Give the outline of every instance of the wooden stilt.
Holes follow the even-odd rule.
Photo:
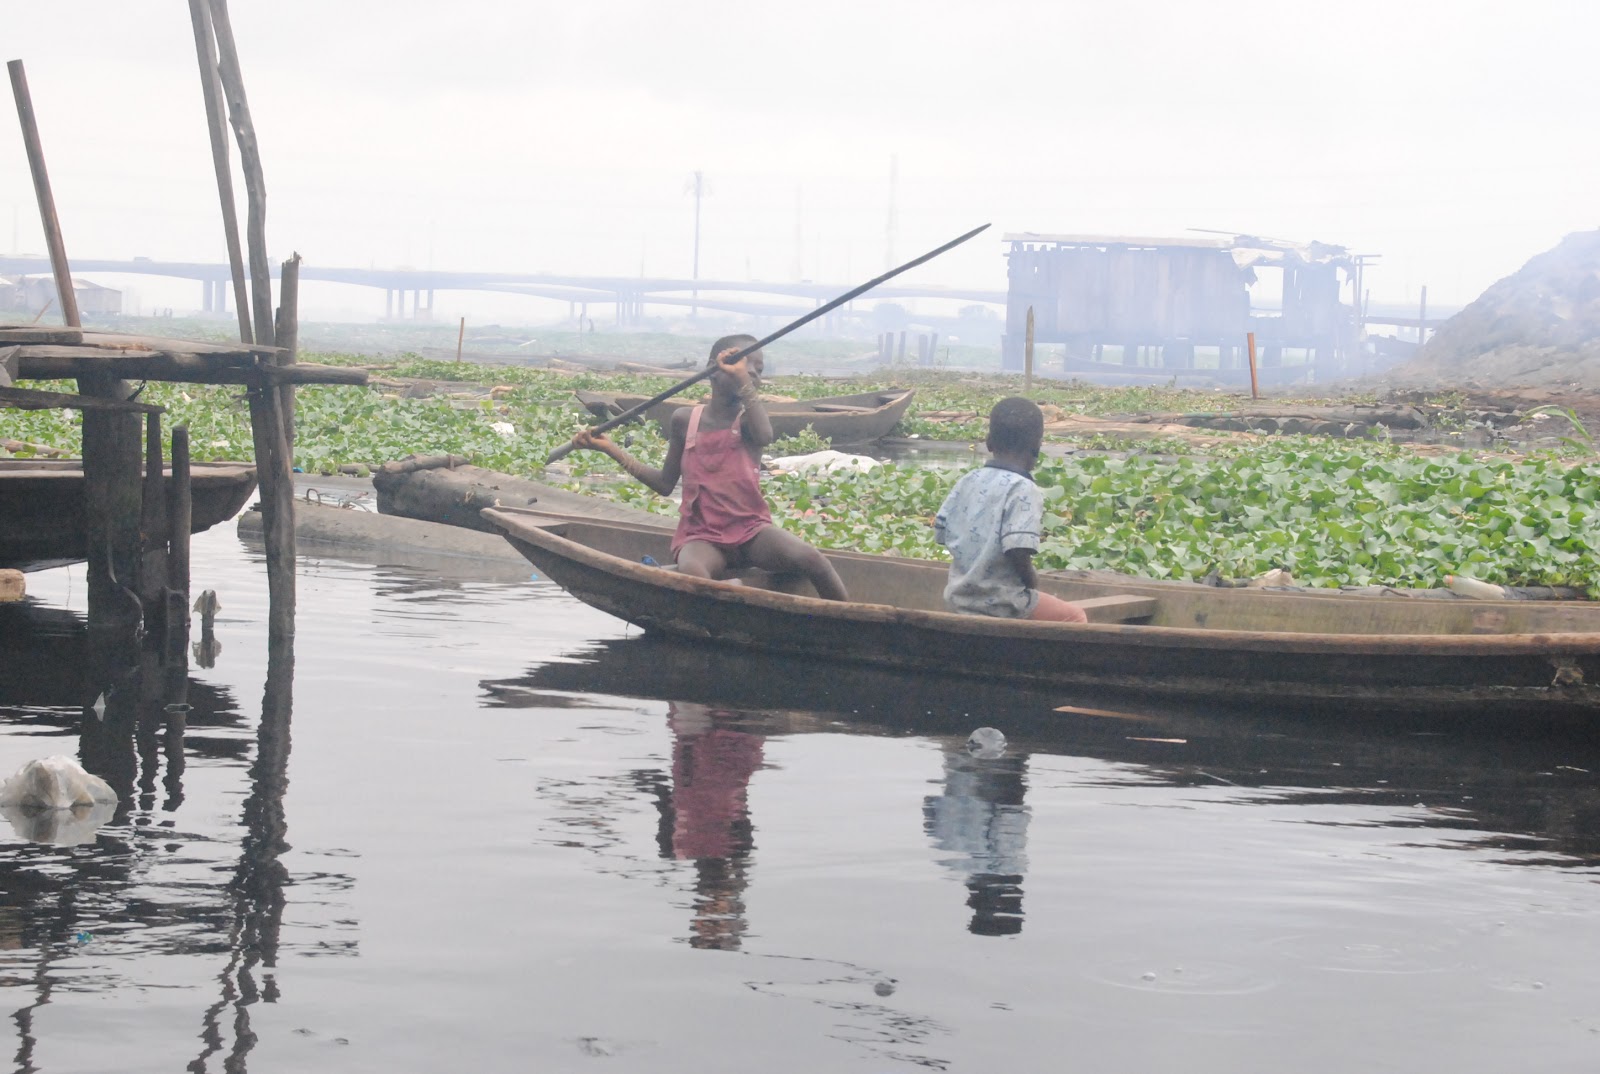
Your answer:
[[[172,459],[170,493],[166,501],[168,542],[165,597],[165,621],[167,664],[186,663],[189,616],[190,569],[190,544],[192,524],[192,494],[188,426],[179,425],[172,429]]]
[[[1025,394],[1031,394],[1033,385],[1035,322],[1034,308],[1030,305],[1027,309],[1026,317],[1024,353]]]
[[[163,594],[170,583],[167,577],[168,558],[167,545],[168,524],[160,415],[150,412],[146,415],[145,466],[140,525],[142,552],[139,594],[144,605],[144,617],[147,623],[158,625],[164,623],[165,603]]]

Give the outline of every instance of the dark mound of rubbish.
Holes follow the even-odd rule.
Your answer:
[[[1390,372],[1393,382],[1467,388],[1532,387],[1561,387],[1600,391],[1600,230],[1571,233],[1558,246],[1531,259],[1517,272],[1497,282],[1440,328],[1412,361]]]

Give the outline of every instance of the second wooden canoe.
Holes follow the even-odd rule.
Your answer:
[[[904,416],[915,395],[915,389],[892,389],[883,391],[799,401],[767,403],[766,407],[775,435],[780,438],[797,435],[809,427],[836,446],[871,443],[888,435]],[[611,418],[646,401],[649,396],[602,392],[578,391],[576,395],[582,405],[597,417]],[[673,398],[658,404],[646,412],[646,416],[660,424],[664,435],[672,416],[677,410],[696,405],[697,401]]]

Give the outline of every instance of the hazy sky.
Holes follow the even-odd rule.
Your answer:
[[[686,275],[690,268],[693,204],[684,187],[694,169],[706,172],[701,276],[794,279],[797,259],[806,278],[846,281],[870,275],[885,263],[890,154],[899,154],[897,255],[908,256],[987,220],[994,232],[921,272],[928,281],[1004,287],[1000,232],[1023,231],[1179,235],[1200,227],[1333,242],[1384,256],[1370,280],[1375,299],[1465,301],[1571,230],[1600,226],[1600,80],[1594,66],[1600,5],[1580,2],[1139,2],[871,0],[524,3],[312,0],[233,0],[233,19],[267,171],[270,245],[322,264]],[[188,10],[183,0],[51,0],[6,27],[6,57],[25,60],[70,255],[221,260],[223,251]],[[44,247],[19,138],[10,122],[0,150],[0,185],[25,251]]]

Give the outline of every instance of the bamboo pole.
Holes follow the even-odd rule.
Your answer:
[[[1025,394],[1030,394],[1033,389],[1033,382],[1035,326],[1034,308],[1030,305],[1027,310],[1026,320],[1024,354]]]
[[[207,0],[189,0],[209,133],[223,221],[225,239],[230,266],[241,341],[247,343],[254,342],[250,316],[250,305],[238,227],[237,213],[226,133],[222,94],[213,27]]]
[[[27,157],[33,181],[64,322],[71,327],[81,326],[81,322],[62,234],[45,163],[23,62],[19,59],[7,63]]]
[[[463,315],[460,319],[460,325],[458,333],[458,345],[456,359],[456,364],[460,364],[462,360],[462,352],[464,340],[464,327],[465,319]]]
[[[1247,347],[1252,396],[1252,399],[1259,399],[1259,393],[1257,375],[1256,341],[1254,332],[1248,332],[1247,337]]]
[[[229,117],[238,143],[247,196],[247,215],[246,234],[251,285],[251,303],[256,343],[274,345],[270,268],[267,259],[265,228],[266,191],[259,148],[250,114],[226,0],[208,0],[218,53],[218,72],[228,105]]]

